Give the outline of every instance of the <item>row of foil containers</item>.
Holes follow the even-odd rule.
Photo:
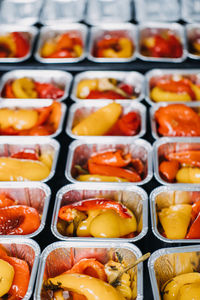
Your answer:
[[[163,79],[172,79],[177,82],[181,79],[190,79],[195,85],[199,85],[200,69],[181,69],[154,69],[146,73],[145,78],[141,73],[132,71],[87,71],[79,73],[75,75],[73,85],[71,91],[70,98],[78,104],[85,103],[84,101],[91,103],[92,100],[93,105],[98,105],[97,103],[102,101],[96,99],[87,99],[87,95],[83,97],[79,95],[78,89],[80,84],[85,80],[93,80],[114,79],[115,81],[129,85],[133,88],[134,94],[134,99],[116,99],[120,104],[131,103],[135,103],[143,100],[144,98],[151,106],[155,106],[156,102],[152,97],[151,93],[154,86],[156,86],[156,82]],[[37,81],[41,83],[52,83],[59,87],[64,91],[63,96],[57,99],[57,101],[62,101],[68,98],[73,76],[68,72],[53,70],[48,71],[46,70],[16,70],[5,73],[0,80],[0,99],[2,100],[8,98],[5,94],[5,88],[7,83],[12,83],[14,80],[24,78],[29,78],[34,81]],[[186,102],[192,105],[198,104],[198,99],[191,99],[191,102]],[[159,105],[164,103],[161,95],[157,101]],[[169,103],[173,100],[171,99],[165,103]],[[17,101],[16,97],[11,99]],[[31,105],[32,103],[37,100],[32,100]],[[47,99],[43,100],[47,102]],[[175,98],[173,102],[176,102]],[[75,111],[73,107],[72,111]]]
[[[34,53],[35,59],[42,63],[75,63],[84,59],[87,57],[89,60],[100,63],[105,62],[128,62],[139,58],[146,61],[181,62],[185,60],[187,56],[194,59],[199,59],[200,56],[190,53],[188,44],[190,39],[199,38],[199,24],[189,24],[184,27],[177,23],[143,23],[138,26],[130,23],[123,23],[119,24],[115,23],[111,24],[112,23],[91,27],[89,38],[88,37],[88,28],[85,24],[73,23],[73,24],[69,24],[45,26],[40,29],[40,35],[37,44],[35,54]],[[182,44],[182,56],[178,58],[162,58],[148,57],[141,54],[141,45],[142,39],[152,35],[153,34],[161,34],[167,30],[168,30],[176,35]],[[44,42],[65,32],[71,32],[69,31],[77,32],[80,36],[83,42],[83,53],[78,58],[45,58],[41,56],[41,47]],[[133,53],[131,57],[127,58],[99,58],[94,56],[94,44],[101,38],[109,34],[125,35],[133,42]],[[32,27],[22,26],[4,25],[4,27],[1,31],[1,35],[14,31],[29,33],[30,46],[31,45],[29,53],[25,56],[21,58],[1,58],[0,62],[20,62],[27,59],[31,56],[32,48],[36,35],[38,31],[36,27]]]
[[[32,25],[38,22],[48,25],[55,23],[77,22],[83,20],[87,23],[93,25],[108,22],[125,22],[130,20],[134,17],[139,22],[145,21],[146,19],[154,21],[177,21],[182,18],[185,22],[191,22],[198,21],[200,13],[199,6],[199,0],[180,0],[170,0],[172,1],[155,0],[153,3],[149,0],[126,0],[122,1],[118,0],[51,0],[44,1],[40,0],[31,0],[27,2],[26,0],[3,0],[1,5],[0,16],[1,22],[8,23],[19,23],[28,25]],[[10,14],[6,14],[8,10]]]
[[[40,260],[35,290],[34,299],[45,299],[42,289],[43,281],[45,277],[54,277],[69,269],[72,264],[71,257],[72,252],[76,262],[77,261],[84,257],[91,257],[94,255],[98,256],[104,264],[107,262],[110,257],[117,253],[121,255],[128,263],[133,262],[141,256],[140,250],[134,245],[126,243],[120,243],[112,242],[112,244],[105,242],[71,242],[70,244],[66,242],[57,242],[50,245],[45,248],[40,256],[40,249],[37,243],[30,239],[17,238],[13,240],[2,238],[1,237],[0,242],[1,247],[6,250],[7,254],[13,257],[17,257],[27,262],[30,270],[31,275],[27,292],[23,299],[29,300],[33,292],[33,288],[39,260]],[[151,256],[148,263],[150,276],[155,300],[160,300],[160,287],[167,281],[180,274],[184,274],[189,272],[197,272],[199,268],[199,245],[195,246],[162,249],[155,251]],[[143,300],[143,267],[141,263],[133,270],[137,277],[137,300]]]

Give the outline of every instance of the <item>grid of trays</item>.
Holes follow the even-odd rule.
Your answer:
[[[38,50],[43,39],[39,39],[35,53],[36,63],[31,57],[31,51],[27,57],[28,61],[22,65],[21,70],[15,70],[12,66],[0,65],[0,110],[25,110],[40,113],[46,111],[53,116],[57,108],[59,112],[59,121],[51,120],[47,127],[56,123],[56,127],[48,132],[49,137],[27,137],[27,131],[22,131],[22,136],[8,136],[8,132],[1,129],[0,146],[0,158],[19,158],[14,154],[22,152],[33,158],[36,153],[38,161],[47,165],[39,179],[36,175],[40,172],[33,165],[30,174],[26,170],[26,166],[22,164],[23,174],[32,178],[24,182],[15,182],[23,180],[23,175],[17,174],[15,178],[5,177],[13,182],[0,182],[0,195],[5,193],[15,200],[15,205],[26,206],[36,211],[41,220],[34,232],[8,235],[2,230],[0,241],[8,256],[23,259],[28,265],[31,272],[29,285],[24,299],[29,299],[34,295],[34,299],[47,299],[45,294],[41,296],[43,276],[54,277],[69,268],[54,272],[60,265],[64,265],[66,261],[71,264],[71,252],[75,257],[84,252],[90,257],[96,252],[103,256],[104,264],[108,263],[108,258],[119,254],[133,262],[142,255],[141,252],[155,251],[143,269],[142,264],[135,268],[133,278],[137,276],[137,300],[143,299],[152,300],[151,287],[154,299],[161,299],[161,291],[163,283],[184,271],[180,266],[184,260],[188,260],[187,270],[198,272],[200,246],[177,247],[182,245],[199,243],[200,239],[194,238],[186,239],[183,233],[181,237],[163,235],[163,224],[160,216],[163,210],[176,205],[186,205],[191,212],[191,200],[200,196],[198,173],[193,182],[189,174],[189,183],[178,179],[170,180],[161,173],[159,167],[165,156],[169,157],[173,151],[199,151],[200,143],[200,132],[193,137],[164,137],[155,115],[158,110],[166,108],[170,103],[158,100],[155,88],[157,83],[154,79],[159,77],[176,81],[191,80],[194,92],[186,95],[187,106],[195,113],[199,113],[199,102],[200,98],[198,61],[192,60],[198,58],[187,52],[183,28],[178,24],[164,25],[173,28],[180,27],[180,35],[183,42],[183,56],[180,60],[148,59],[141,56],[138,51],[137,29],[143,30],[143,25],[136,26],[130,23],[124,23],[124,30],[130,29],[136,48],[135,54],[130,59],[121,61],[92,59],[91,55],[92,51],[88,51],[89,65],[78,62],[86,57],[86,52],[77,60],[65,59],[60,61],[65,65],[61,68],[58,60],[42,61]],[[132,236],[124,236],[118,238],[88,237],[75,236],[60,227],[59,212],[64,205],[71,205],[92,197],[105,197],[124,204],[135,214],[138,231]],[[111,133],[107,135],[77,133],[74,129],[83,119],[105,107],[114,104],[110,99],[98,100],[81,97],[78,91],[80,82],[93,79],[101,81],[106,78],[112,79],[109,83],[122,83],[132,87],[132,93],[113,102],[120,107],[122,116],[133,112],[139,116],[140,128],[131,136],[115,136]],[[122,180],[122,182],[103,183],[93,182],[81,182],[81,176],[86,175],[77,171],[77,166],[83,171],[88,160],[97,152],[114,151],[125,152],[134,159],[138,170],[138,161],[143,164],[136,181]],[[46,85],[50,84],[61,90],[55,108],[53,100],[46,97],[27,97],[27,99],[18,99],[12,90],[13,97],[8,97],[8,87],[24,78]],[[87,27],[79,23],[66,25],[67,30],[81,30],[84,43],[92,48],[92,35],[96,36],[95,27],[91,29],[90,42],[86,39]],[[41,36],[49,30],[61,33],[59,26],[52,25],[41,29]],[[171,69],[157,69],[156,61],[169,62]],[[139,58],[146,74],[140,73],[140,66],[135,69],[134,59]],[[174,69],[174,62],[181,62],[187,58],[186,64],[178,65],[186,69]],[[115,66],[118,71],[109,71],[112,62],[121,62]],[[70,62],[75,62],[72,73],[66,71]],[[170,100],[173,105],[180,105],[180,99]],[[197,28],[198,24],[186,26],[187,30]],[[31,32],[33,42],[37,31],[33,28]],[[35,290],[33,286],[36,276],[37,266],[39,266]],[[101,66],[105,71],[90,71]],[[165,274],[165,266],[170,268],[170,273]],[[18,62],[14,59],[6,60],[0,62]],[[128,64],[132,71],[125,71]],[[149,62],[155,70],[149,70]],[[164,26],[157,22],[159,29]],[[198,168],[199,161],[197,157],[197,165],[192,165]],[[40,247],[44,250],[40,257]],[[150,205],[150,217],[147,216]],[[148,270],[150,274],[151,285],[149,281]],[[156,24],[149,24],[148,29]],[[100,29],[107,29],[109,24]],[[43,70],[45,65],[49,70]],[[27,157],[21,157],[25,162]],[[115,92],[120,89],[117,85]],[[175,247],[168,248],[169,244]],[[5,176],[5,171],[0,176]],[[114,29],[113,23],[110,28]]]

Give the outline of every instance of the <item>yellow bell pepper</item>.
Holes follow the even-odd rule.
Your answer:
[[[14,110],[5,108],[1,108],[3,109],[0,109],[0,128],[4,129],[9,127],[13,127],[14,129],[19,130],[29,129],[33,127],[36,123],[38,119],[38,114],[36,110],[32,110],[22,109]]]
[[[131,40],[127,38],[121,38],[119,41],[119,46],[121,50],[119,51],[113,50],[115,49],[110,48],[103,50],[103,57],[108,58],[128,58],[132,56],[133,52],[133,46]]]
[[[115,211],[109,210],[90,210],[87,212],[88,216],[87,219],[83,220],[79,225],[77,229],[77,236],[81,237],[88,236],[92,235],[93,237],[104,238],[118,238],[122,236],[126,235],[137,230],[137,224],[136,219],[133,213],[129,210],[128,211],[131,216],[131,218],[129,218],[125,219],[120,217]]]
[[[7,262],[1,259],[0,260],[0,297],[1,297],[8,293],[12,284],[14,276],[14,268]]]
[[[190,285],[196,283],[200,288],[200,273],[194,272],[192,273],[188,273],[179,275],[171,279],[170,279],[162,286],[161,291],[163,294],[163,300],[189,300],[193,299],[197,300],[200,298],[187,298],[188,295],[185,295],[186,298],[182,297],[183,294],[182,291],[181,291],[184,286],[186,286],[190,287],[190,293],[192,293],[192,291]],[[194,287],[196,290],[196,285]],[[198,295],[200,294],[195,294]]]
[[[76,177],[76,180],[80,181],[84,181],[99,182],[128,182],[128,180],[122,178],[110,176],[99,175],[95,175],[86,174],[82,175],[78,175],[80,176]]]
[[[76,54],[76,57],[80,57],[81,56],[83,52],[83,48],[79,45],[74,45],[74,47],[73,48]]]
[[[90,91],[95,90],[97,89],[98,85],[98,79],[84,79],[80,81],[77,86],[76,95],[77,97],[83,99],[87,98],[88,94],[89,96]]]
[[[125,219],[120,217],[115,211],[109,210],[107,211],[102,211],[99,215],[94,218],[90,224],[89,230],[91,235],[95,237],[102,238],[118,238],[122,236],[126,235],[137,230],[137,224],[136,219],[132,212],[129,209],[128,211],[131,216],[131,218],[129,218]]]
[[[12,35],[3,35],[5,36],[0,36],[0,44],[4,44],[7,45],[10,52],[9,57],[15,57],[16,53],[16,44],[13,38],[12,39]]]
[[[196,300],[200,300],[200,281],[195,283],[187,284],[183,285],[179,290],[178,297],[177,295],[177,300],[192,300],[190,299]]]
[[[176,175],[176,179],[178,183],[192,183],[196,184],[200,183],[200,168],[185,167],[181,167],[183,168],[180,168]]]
[[[181,93],[181,94],[170,92],[165,91],[160,88],[156,86],[151,90],[150,97],[153,101],[158,102],[175,102],[184,101],[186,102],[191,101],[191,98],[189,94],[187,93]]]
[[[105,134],[116,122],[121,114],[122,110],[121,105],[118,103],[113,102],[99,109],[87,117],[78,124],[72,129],[72,133],[76,135],[81,135],[81,136],[85,135],[94,136],[100,136]]]
[[[113,287],[109,284],[101,280],[87,275],[77,274],[61,274],[61,275],[53,278],[49,278],[45,283],[45,287],[52,284],[57,285],[61,288],[65,290],[72,291],[85,296],[88,300],[100,300],[104,299],[115,300],[125,300],[125,298]]]
[[[12,88],[14,95],[18,98],[26,99],[27,98],[37,98],[37,92],[36,92],[34,83],[31,79],[27,78],[21,78],[14,80],[12,84]]]
[[[184,239],[186,235],[188,227],[190,222],[191,216],[191,212],[192,208],[191,205],[187,204],[176,204],[178,205],[173,205],[168,208],[164,208],[158,213],[160,222],[165,232],[167,238],[172,239]]]
[[[7,157],[0,157],[0,181],[21,181],[28,180],[39,181],[44,179],[49,176],[50,171],[48,167],[42,162],[33,160],[23,159],[19,159]]]
[[[56,43],[52,41],[52,42],[50,41],[48,41],[44,43],[41,49],[40,53],[42,57],[47,57],[54,53],[56,50]]]

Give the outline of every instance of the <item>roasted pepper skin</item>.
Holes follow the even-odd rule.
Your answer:
[[[106,165],[100,165],[93,163],[89,158],[88,163],[88,169],[90,174],[96,174],[108,176],[116,176],[122,178],[124,178],[131,182],[136,182],[141,181],[141,179],[140,175],[135,172],[135,171],[112,166]]]
[[[15,206],[3,207],[5,208],[0,208],[0,234],[3,235],[26,235],[31,233],[35,231],[39,228],[40,224],[40,218],[38,213],[36,209],[35,208],[21,205],[13,205]]]
[[[123,157],[123,153],[122,150],[118,150],[114,151],[109,151],[101,153],[98,153],[92,156],[90,159],[91,162],[102,165],[107,165],[119,167],[124,167],[128,165],[131,161],[131,156],[129,153]]]
[[[169,182],[173,182],[175,180],[177,172],[178,172],[179,168],[179,163],[176,161],[163,161],[159,166],[159,171],[162,176]]]
[[[158,131],[161,136],[200,136],[200,116],[191,108],[183,104],[172,104],[165,107],[160,107],[155,113],[155,119],[158,125]]]
[[[176,161],[182,164],[187,164],[185,165],[196,167],[200,167],[200,151],[198,150],[190,150],[186,151],[178,152],[173,152],[166,155],[166,158],[171,161]]]
[[[77,202],[71,205],[63,206],[59,211],[59,218],[63,219],[64,220],[69,221],[73,220],[72,208],[77,210],[82,211],[105,209],[109,209],[114,210],[123,218],[131,218],[131,217],[126,207],[120,203],[107,199],[101,198],[99,199],[90,199]]]
[[[74,273],[83,274],[96,278],[100,279],[106,282],[107,280],[107,274],[106,276],[104,265],[97,260],[93,258],[86,258],[82,259],[74,265],[73,266],[71,269],[63,273],[66,274],[72,274]]]

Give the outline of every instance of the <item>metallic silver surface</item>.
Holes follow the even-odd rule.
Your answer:
[[[175,184],[176,185],[165,186],[161,186],[153,190],[150,195],[150,206],[151,218],[152,230],[155,236],[163,242],[166,243],[183,243],[187,244],[194,243],[200,243],[200,239],[171,239],[167,238],[160,234],[157,227],[157,214],[156,203],[156,199],[160,194],[165,193],[166,195],[176,191],[180,192],[184,192],[189,194],[191,192],[199,192],[200,194],[200,186],[196,185],[192,187],[188,187],[187,185]],[[178,203],[181,204],[181,203],[182,202]]]
[[[0,136],[0,156],[5,155],[5,153],[9,152],[11,154],[15,152],[20,151],[22,148],[27,147],[40,148],[41,153],[45,153],[47,151],[51,154],[53,159],[51,169],[49,176],[42,180],[40,181],[45,182],[51,179],[54,175],[56,167],[59,151],[60,147],[59,143],[55,140],[47,137],[41,137],[29,136],[25,138],[22,136],[11,137],[5,136],[7,137]]]
[[[90,28],[89,50],[87,58],[91,61],[99,63],[109,62],[112,63],[118,62],[116,63],[123,63],[132,61],[136,59],[137,51],[137,29],[136,25],[129,23],[120,23],[122,24],[114,23],[107,23],[107,24],[95,26]],[[96,57],[93,55],[93,51],[94,43],[101,38],[104,38],[105,35],[110,33],[112,32],[121,32],[123,33],[131,39],[133,43],[133,47],[134,47],[132,56],[129,58],[100,58]]]
[[[131,72],[127,71],[83,71],[85,72],[81,72],[76,75],[75,74],[71,96],[72,100],[76,101],[77,102],[81,102],[84,100],[77,97],[77,89],[78,83],[82,80],[86,79],[113,78],[126,84],[128,84],[134,87],[136,92],[139,94],[137,98],[133,99],[125,100],[128,101],[141,101],[144,97],[144,77],[141,73],[132,71]],[[121,102],[118,103],[122,103],[125,101],[123,100],[117,100]],[[95,99],[92,101],[100,101],[96,99]],[[85,99],[88,100],[92,100],[90,99]]]
[[[0,238],[0,244],[7,249],[8,253],[11,252],[11,256],[15,256],[24,260],[28,263],[31,270],[30,278],[27,292],[23,299],[26,300],[30,299],[31,296],[33,292],[34,284],[40,256],[40,248],[38,244],[33,240],[25,238],[19,237],[21,238],[12,238],[10,235],[9,238]]]
[[[34,237],[40,233],[44,228],[49,204],[51,193],[50,189],[45,183],[37,182],[0,182],[0,193],[5,193],[17,202],[17,205],[26,205],[30,207],[34,207],[42,217],[41,218],[41,222],[39,228],[34,232],[30,234],[26,235],[0,235],[0,239],[5,238],[11,238],[9,239],[16,238],[30,238]]]
[[[59,102],[64,100],[68,97],[71,84],[72,80],[72,75],[69,73],[64,71],[56,70],[44,70],[46,69],[40,70],[36,70],[31,69],[29,70],[16,70],[10,71],[4,74],[3,75],[0,80],[0,96],[2,99],[2,92],[4,87],[7,82],[8,81],[26,77],[32,79],[41,83],[54,83],[59,86],[63,87],[64,93],[64,95],[55,101],[59,101]]]
[[[52,232],[57,238],[61,240],[72,241],[104,242],[108,242],[112,243],[113,241],[117,243],[130,242],[135,242],[142,239],[146,234],[148,230],[148,196],[146,192],[141,188],[136,186],[130,186],[124,185],[113,187],[113,183],[95,183],[91,185],[90,183],[80,183],[78,184],[73,184],[67,185],[63,187],[57,192],[53,215],[52,220],[51,228]],[[86,199],[91,198],[97,198],[102,196],[114,200],[123,204],[131,210],[134,214],[136,218],[138,226],[140,220],[142,220],[143,225],[142,230],[138,235],[132,238],[98,238],[90,237],[92,238],[82,237],[71,237],[62,235],[57,229],[58,215],[60,207]]]
[[[82,120],[88,116],[95,111],[113,102],[112,100],[107,100],[95,101],[91,102],[90,100],[83,100],[79,102],[72,105],[71,106],[69,110],[68,119],[66,130],[66,132],[70,137],[74,139],[87,138],[91,138],[91,136],[80,136],[73,134],[72,129],[74,126],[74,124],[78,124],[80,121],[78,120]],[[126,114],[130,112],[135,112],[139,114],[141,120],[141,124],[139,132],[135,135],[131,136],[123,136],[123,140],[133,140],[133,138],[138,138],[144,135],[146,131],[146,108],[143,104],[136,102],[132,101],[132,102],[124,100],[124,101],[120,103],[121,106],[123,110],[122,115]],[[110,140],[111,136],[104,136],[105,141]],[[118,103],[118,100],[114,101]],[[94,136],[92,137],[96,137],[98,136]]]
[[[10,99],[6,99],[0,102],[0,109],[4,108],[13,109],[11,110],[18,109],[35,109],[39,108],[46,107],[50,106],[53,102],[53,100],[45,99],[19,99],[15,99],[8,100]],[[50,138],[57,137],[55,136],[59,135],[62,130],[62,127],[67,107],[66,106],[64,103],[61,103],[61,111],[62,113],[58,128],[57,129],[53,134],[47,136]]]
[[[134,158],[140,158],[145,166],[145,175],[144,179],[138,182],[123,182],[123,185],[141,185],[147,183],[152,177],[152,154],[151,145],[147,141],[140,139],[132,139],[134,141],[122,142],[122,138],[114,137],[110,138],[109,143],[105,143],[104,137],[92,138],[91,137],[86,139],[73,141],[69,146],[65,175],[70,182],[76,183],[80,182],[73,177],[74,170],[74,165],[79,164],[84,164],[90,157],[93,153],[115,149],[121,149],[126,152],[130,152]],[[112,182],[113,186],[121,185],[122,183]],[[97,183],[90,182],[91,186],[92,185]]]
[[[34,55],[36,60],[40,62],[41,63],[74,63],[78,62],[82,60],[86,57],[87,37],[88,29],[86,25],[78,23],[72,23],[74,24],[57,25],[45,26],[40,29],[40,35],[37,44],[36,51]],[[80,57],[74,58],[45,58],[41,57],[40,52],[42,46],[44,42],[48,40],[50,38],[56,37],[57,35],[65,33],[71,31],[75,31],[80,32],[82,38],[83,44],[83,53]]]
[[[138,26],[138,42],[137,40],[138,46],[138,58],[139,58],[144,61],[159,62],[171,62],[178,63],[182,62],[186,59],[187,55],[186,47],[185,34],[184,27],[178,23],[169,23],[149,22],[147,23],[143,23],[139,25]],[[171,58],[153,57],[145,56],[140,53],[140,46],[143,38],[151,36],[152,34],[156,34],[166,29],[167,29],[171,30],[180,40],[183,48],[183,53],[181,57],[177,58]]]
[[[129,261],[135,259],[139,258],[142,254],[138,248],[134,245],[129,243],[121,243],[111,242],[113,243],[105,242],[83,242],[77,241],[79,242],[56,242],[50,245],[45,248],[41,255],[36,285],[35,289],[34,300],[41,300],[41,294],[40,296],[43,280],[43,278],[46,262],[49,256],[54,251],[61,259],[61,255],[65,261],[67,257],[70,250],[73,249],[76,251],[83,249],[87,249],[88,251],[92,250],[94,251],[102,248],[108,251],[112,250],[113,252],[118,251],[123,252],[123,255],[129,257]],[[143,266],[141,262],[137,267],[137,292],[138,294],[136,300],[143,300]],[[59,263],[60,267],[61,260],[60,258]],[[60,254],[59,256],[59,252],[61,252]],[[56,261],[55,259],[54,265]]]

